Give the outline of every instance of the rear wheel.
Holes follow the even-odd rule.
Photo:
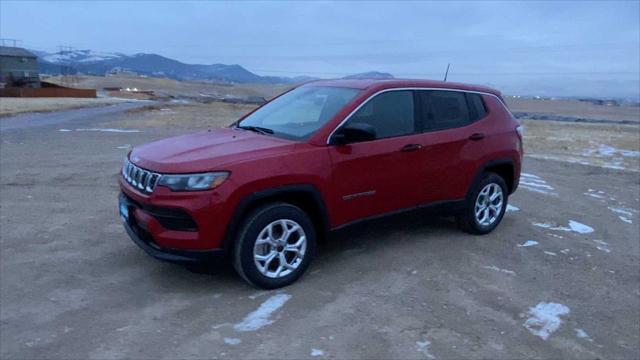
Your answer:
[[[238,273],[249,283],[259,288],[272,289],[282,287],[290,284],[297,280],[304,272],[308,266],[315,251],[315,233],[313,225],[306,213],[299,208],[285,203],[274,203],[259,208],[252,212],[245,221],[236,241],[234,256],[234,266]]]
[[[462,230],[474,234],[486,234],[495,229],[503,218],[507,206],[508,194],[506,184],[502,177],[494,173],[484,173],[479,180],[473,187],[466,201],[464,210],[458,215],[456,219]]]

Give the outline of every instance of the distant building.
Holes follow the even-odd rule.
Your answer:
[[[36,55],[22,48],[0,46],[0,88],[11,87],[23,87],[40,88],[39,70]]]
[[[124,68],[120,67],[114,67],[106,72],[105,75],[106,77],[113,76],[130,76],[134,77],[139,75],[136,72],[129,69]]]

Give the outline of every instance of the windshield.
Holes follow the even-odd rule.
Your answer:
[[[350,88],[309,86],[295,89],[273,100],[249,115],[237,124],[238,127],[295,140],[300,140],[308,138],[328,121],[341,109],[361,91]]]

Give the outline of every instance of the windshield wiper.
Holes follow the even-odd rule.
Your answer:
[[[256,126],[242,125],[238,125],[237,128],[243,129],[247,130],[252,131],[263,134],[274,134],[274,132],[272,129]]]

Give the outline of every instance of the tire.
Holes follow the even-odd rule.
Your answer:
[[[496,174],[491,172],[487,172],[482,174],[478,181],[472,187],[468,195],[462,212],[456,216],[456,220],[460,228],[464,231],[473,234],[481,235],[489,233],[495,229],[501,221],[505,213],[508,200],[508,192],[506,184],[503,178]],[[499,188],[500,194],[493,202],[489,199],[497,193]],[[481,215],[476,216],[476,209]],[[502,200],[498,205],[498,197]]]
[[[296,281],[306,270],[315,254],[316,244],[316,236],[314,227],[308,215],[301,209],[290,204],[278,202],[265,205],[258,208],[251,212],[245,220],[236,238],[233,256],[233,265],[240,276],[250,284],[258,288],[267,289],[274,289],[286,286]],[[283,259],[286,265],[282,264]]]

